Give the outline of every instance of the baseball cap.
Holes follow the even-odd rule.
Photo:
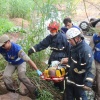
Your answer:
[[[5,35],[0,36],[0,46],[2,46],[6,41],[10,40],[8,35],[4,34]]]

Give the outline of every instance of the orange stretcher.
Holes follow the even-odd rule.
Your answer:
[[[58,67],[60,68],[56,67],[51,67],[49,68],[44,70],[43,74],[41,75],[41,79],[44,80],[48,81],[59,82],[64,80],[64,77],[66,73],[66,67]]]

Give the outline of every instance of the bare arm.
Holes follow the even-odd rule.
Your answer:
[[[31,59],[27,61],[30,66],[32,66],[35,70],[39,70],[38,69],[35,63],[31,60]]]

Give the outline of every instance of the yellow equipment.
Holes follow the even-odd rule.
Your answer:
[[[44,70],[42,77],[42,79],[52,81],[58,82],[63,80],[66,73],[66,66],[60,67],[62,66],[58,67],[51,67],[47,69]]]

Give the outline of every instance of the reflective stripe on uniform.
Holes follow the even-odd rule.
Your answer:
[[[96,48],[95,46],[95,49],[96,51],[100,51],[100,48]]]
[[[78,74],[82,74],[86,72],[85,69],[80,70],[80,71],[76,68],[74,68],[74,72],[76,72]]]
[[[31,47],[34,52],[36,52],[35,48],[33,47]]]
[[[78,63],[78,62],[71,57],[71,58],[74,63]],[[82,63],[79,65],[86,65],[86,63]]]
[[[52,47],[49,49],[53,50],[57,50],[60,51],[64,50],[65,47],[63,47],[60,49]]]
[[[70,68],[70,65],[67,64],[66,67]]]
[[[89,77],[88,77],[85,79],[91,82],[93,82],[93,79]]]
[[[72,81],[67,79],[67,82],[75,85],[79,87],[83,87],[85,85],[80,85],[75,83],[75,82]]]

